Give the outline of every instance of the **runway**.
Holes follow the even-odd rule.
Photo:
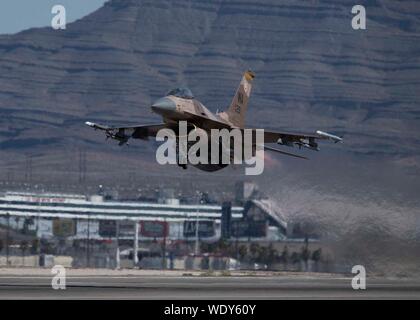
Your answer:
[[[351,286],[351,278],[335,276],[312,276],[290,275],[268,276],[215,276],[205,277],[199,276],[115,275],[67,276],[65,290],[54,290],[51,285],[52,276],[42,275],[26,276],[8,275],[0,274],[0,299],[143,299],[171,300],[210,299],[232,299],[236,300],[257,299],[420,299],[420,280],[367,279],[367,290],[353,290]]]

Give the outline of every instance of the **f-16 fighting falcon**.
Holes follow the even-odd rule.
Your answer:
[[[160,129],[170,129],[176,132],[181,122],[188,124],[188,132],[194,130],[209,134],[212,129],[225,129],[229,130],[238,129],[244,132],[245,128],[245,118],[253,80],[256,77],[252,71],[246,71],[243,76],[231,103],[226,111],[214,114],[205,107],[201,102],[196,99],[188,88],[179,88],[172,90],[165,96],[152,103],[151,110],[162,117],[163,123],[147,125],[129,126],[108,126],[90,122],[86,122],[87,125],[95,129],[103,130],[107,137],[119,141],[119,145],[127,144],[130,138],[147,140],[150,137],[156,137]],[[319,149],[317,139],[330,140],[336,143],[342,141],[342,138],[322,131],[318,131],[314,134],[305,134],[285,132],[276,132],[264,130],[264,142],[263,149],[294,157],[306,159],[305,157],[280,150],[266,145],[272,143],[290,147],[296,146],[318,151]],[[201,170],[208,171],[215,171],[225,167],[229,164],[222,163],[212,164],[191,164]],[[178,160],[179,148],[178,144],[179,135],[176,138],[176,151]],[[178,165],[186,169],[187,165],[177,160]],[[229,146],[229,154],[233,152]]]

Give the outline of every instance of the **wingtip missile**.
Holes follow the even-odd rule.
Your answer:
[[[343,142],[343,138],[340,137],[335,135],[318,130],[317,132],[316,130],[316,134],[324,138],[333,140],[335,143],[342,142]]]
[[[99,129],[106,129],[104,128],[103,128],[99,125],[95,123],[87,121],[88,122],[85,122],[86,125],[96,130]]]
[[[107,126],[95,123],[88,121],[85,122],[86,125],[95,129],[108,130],[112,129],[112,128]]]

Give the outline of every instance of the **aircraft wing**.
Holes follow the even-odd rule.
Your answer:
[[[285,132],[276,132],[268,131],[264,130],[264,144],[271,143],[276,143],[280,145],[284,145],[290,147],[297,146],[300,148],[304,147],[312,150],[319,151],[318,143],[317,140],[330,140],[336,143],[344,141],[341,137],[328,133],[319,130],[314,134],[297,133]],[[264,147],[268,150],[279,152],[280,150],[268,147]],[[292,156],[297,156],[296,154]]]
[[[297,133],[285,132],[273,132],[264,130],[264,143],[277,143],[281,145],[292,146],[296,145],[300,147],[305,147],[317,150],[317,144],[316,140],[331,140],[336,143],[338,142],[342,142],[342,138],[335,135],[324,132],[319,130],[314,134]]]
[[[290,142],[294,143],[295,142],[299,142],[302,140],[312,140],[318,139],[323,140],[327,140],[329,139],[335,142],[341,142],[342,138],[322,131],[318,131],[314,134],[297,133],[285,132],[272,132],[264,130],[264,137],[265,143],[278,143],[282,144],[281,141]]]
[[[152,136],[156,136],[157,132],[161,129],[167,128],[167,124],[163,123],[159,124],[144,125],[132,126],[109,126],[95,123],[91,122],[86,122],[85,124],[97,130],[105,131],[107,138],[111,138],[119,141],[119,145],[126,144],[130,138],[148,140],[148,138]]]

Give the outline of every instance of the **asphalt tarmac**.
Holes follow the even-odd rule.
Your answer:
[[[256,299],[420,299],[420,280],[396,279],[367,279],[366,290],[354,290],[351,286],[351,278],[336,276],[304,276],[296,275],[266,276],[170,276],[148,275],[143,276],[127,275],[110,275],[66,276],[66,290],[54,290],[51,284],[52,276],[43,275],[21,276],[0,274],[0,299],[113,299],[170,299],[233,299],[237,300]]]

